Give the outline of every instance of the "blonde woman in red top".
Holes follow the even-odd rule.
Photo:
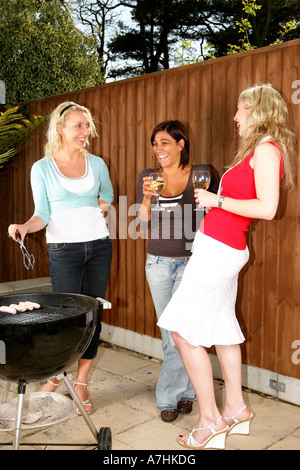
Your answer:
[[[179,350],[185,367],[195,390],[199,406],[199,420],[191,433],[179,437],[179,444],[187,448],[200,449],[214,448],[225,449],[225,438],[231,434],[249,434],[250,423],[253,416],[246,406],[242,397],[240,344],[245,340],[235,315],[238,274],[249,259],[249,254],[245,234],[252,219],[274,219],[278,207],[281,179],[289,189],[292,185],[292,178],[289,157],[292,153],[292,134],[287,123],[288,114],[286,105],[280,94],[268,84],[247,89],[240,95],[235,120],[241,140],[240,148],[236,158],[229,170],[222,176],[218,194],[198,189],[195,192],[196,202],[201,206],[210,209],[203,221],[195,238],[193,252],[180,285],[159,320],[158,325],[170,331]],[[221,416],[217,407],[214,393],[212,367],[206,348],[216,346],[218,358],[222,368],[226,393],[225,406]]]

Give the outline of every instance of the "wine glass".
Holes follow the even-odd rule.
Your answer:
[[[159,197],[165,186],[165,181],[164,174],[161,172],[154,172],[149,175],[152,182],[149,186],[151,188],[157,188],[156,194],[157,196],[156,204],[152,210],[155,211],[161,211],[165,210],[159,205]]]
[[[209,188],[211,180],[210,173],[209,171],[199,170],[194,170],[192,176],[192,178],[194,189],[202,189],[206,190]],[[195,211],[199,211],[204,209],[202,209],[196,208]]]

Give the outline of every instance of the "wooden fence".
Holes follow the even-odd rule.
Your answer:
[[[220,175],[231,161],[237,148],[236,126],[233,120],[239,94],[243,89],[256,83],[269,82],[282,93],[288,104],[293,128],[299,139],[300,93],[300,39],[290,42],[232,56],[112,83],[31,102],[35,114],[47,115],[61,102],[70,99],[87,106],[98,121],[99,138],[94,139],[91,148],[92,153],[102,156],[108,165],[115,193],[114,209],[116,225],[111,224],[114,253],[107,296],[114,307],[105,313],[104,322],[154,337],[159,337],[154,309],[144,274],[147,241],[140,238],[136,239],[131,232],[134,216],[130,209],[135,202],[138,175],[143,168],[155,165],[149,138],[154,125],[166,119],[180,119],[188,128],[191,141],[191,163],[208,162],[216,168]],[[247,340],[243,347],[243,362],[300,379],[300,365],[291,357],[300,357],[295,348],[300,348],[295,341],[300,341],[300,262],[299,213],[300,196],[297,184],[293,193],[282,192],[278,214],[272,222],[254,222],[249,233],[250,262],[241,273],[237,306],[237,315]],[[7,238],[6,234],[9,223],[26,221],[33,213],[33,205],[29,179],[32,164],[43,156],[44,134],[33,138],[12,161],[0,171],[1,216],[0,221],[1,236],[0,243],[1,267],[0,282],[48,276],[48,262],[43,233],[32,234],[26,244],[36,259],[35,270],[29,272],[23,267],[19,247]],[[294,165],[296,181],[298,176],[299,146],[295,153]]]

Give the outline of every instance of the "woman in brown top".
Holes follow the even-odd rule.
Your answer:
[[[210,171],[210,191],[217,192],[218,182],[209,165],[189,165],[189,138],[185,128],[180,121],[164,121],[153,129],[151,141],[155,155],[163,172],[166,184],[159,198],[159,204],[163,210],[159,211],[153,210],[157,199],[156,190],[151,187],[150,173],[155,172],[156,168],[143,170],[139,176],[137,191],[137,202],[140,206],[138,214],[139,222],[142,229],[147,229],[151,223],[151,236],[148,243],[148,251],[146,265],[146,275],[158,319],[179,285],[186,265],[191,254],[191,244],[204,212],[195,211],[196,207],[192,177],[192,172],[197,169]],[[187,413],[191,412],[195,394],[185,370],[178,350],[169,331],[161,330],[164,359],[156,391],[157,406],[161,413],[162,421],[171,422],[177,419],[178,413]]]

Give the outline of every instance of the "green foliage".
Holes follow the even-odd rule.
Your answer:
[[[32,121],[24,117],[22,113],[18,111],[20,107],[16,106],[5,110],[6,111],[0,113],[0,168],[13,156],[17,153],[17,147],[21,145],[44,126],[46,118],[42,116],[35,116]]]
[[[239,39],[240,45],[228,44],[228,55],[246,51],[255,49],[257,46],[252,45],[249,38],[249,32],[253,27],[250,21],[250,17],[256,17],[256,11],[261,9],[262,5],[257,4],[256,0],[243,0],[243,11],[245,16],[242,17],[240,21],[236,21],[236,25],[238,26],[238,33],[243,36]],[[289,21],[282,25],[278,33],[279,37],[272,43],[270,45],[279,43],[283,41],[285,35],[296,28],[297,22],[295,21]]]
[[[192,63],[199,60],[204,60],[213,59],[226,54],[228,55],[252,50],[265,45],[273,45],[297,37],[297,31],[299,31],[299,23],[300,11],[299,2],[280,0],[274,2],[267,0],[245,0],[241,2],[236,0],[230,2],[222,0],[218,1],[212,1],[211,20],[217,29],[212,28],[207,36],[208,45],[204,46],[202,57],[199,59],[193,56],[192,49],[188,40],[182,40],[182,47],[181,51],[177,51],[178,57],[176,61],[179,65],[183,65],[187,63]],[[295,19],[290,19],[294,15]]]
[[[2,51],[0,58],[0,78],[5,82],[7,91],[7,102],[13,104],[83,88],[94,86],[103,82],[94,40],[87,36],[76,27],[74,20],[68,8],[68,2],[63,2],[56,0],[0,0],[0,43]]]
[[[297,29],[297,22],[295,21],[289,21],[287,22],[281,26],[281,28],[279,32],[279,37],[275,40],[273,44],[282,43],[285,37],[289,32]]]
[[[234,0],[230,1],[224,0],[216,0],[211,2],[215,7],[214,16],[218,21],[215,28],[208,32],[206,39],[209,45],[212,45],[215,52],[215,56],[219,57],[224,55],[246,51],[298,38],[300,34],[300,2],[297,0],[244,0],[246,1]]]
[[[168,68],[174,59],[176,64],[183,65],[226,55],[297,38],[300,36],[300,0],[165,0],[127,0],[119,2],[131,12],[131,25],[119,23],[117,30],[109,45],[109,49],[112,61],[117,61],[121,66],[110,70],[109,76],[114,78],[149,73]],[[195,52],[191,45],[198,41],[197,47],[199,53]]]
[[[193,51],[192,45],[191,42],[185,39],[181,39],[181,50],[176,50],[177,57],[175,60],[179,67],[180,66],[181,66],[192,63],[197,63],[200,59],[196,57],[192,57]]]

